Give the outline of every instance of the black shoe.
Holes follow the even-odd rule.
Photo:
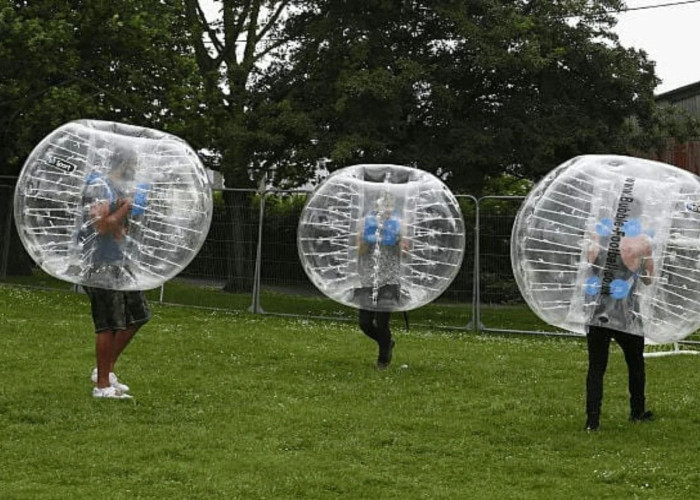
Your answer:
[[[588,416],[585,426],[585,430],[589,432],[594,432],[598,430],[599,428],[599,417],[597,416]]]
[[[638,414],[631,414],[629,418],[630,422],[644,422],[653,421],[653,413],[650,411],[645,411],[645,412]]]
[[[393,350],[396,342],[393,338],[388,348],[380,348],[376,367],[379,370],[384,370],[388,368],[391,362],[393,355]]]

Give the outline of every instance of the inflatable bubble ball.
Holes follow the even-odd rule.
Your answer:
[[[547,323],[578,333],[586,333],[588,325],[595,325],[646,337],[656,343],[676,342],[700,328],[700,177],[663,163],[631,157],[607,155],[589,155],[575,158],[554,169],[534,187],[521,206],[512,231],[511,256],[514,274],[521,292],[531,309]]]
[[[27,158],[16,187],[14,209],[16,226],[27,252],[44,271],[57,278],[79,285],[118,290],[143,290],[157,287],[180,272],[197,254],[208,233],[213,211],[212,194],[207,174],[195,152],[179,137],[151,129],[107,121],[81,120],[68,123],[55,130],[40,142]]]
[[[403,165],[353,165],[334,172],[310,196],[302,212],[298,229],[298,253],[309,279],[327,296],[343,304],[362,309],[381,311],[406,311],[425,305],[438,297],[450,284],[460,269],[465,245],[465,227],[456,198],[438,178],[424,171]]]

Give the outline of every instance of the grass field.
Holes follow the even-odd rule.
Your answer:
[[[303,293],[295,293],[295,288],[290,286],[268,287],[263,285],[260,297],[260,306],[267,313],[275,315],[298,315],[310,317],[321,317],[354,322],[357,314],[355,309],[337,303],[323,296],[320,292],[310,293],[308,287],[303,289]],[[253,301],[252,291],[248,293],[222,293],[220,285],[209,285],[201,281],[174,279],[166,283],[162,298],[163,302],[170,305],[184,305],[238,311],[249,311]],[[472,303],[443,301],[439,300],[410,312],[410,323],[430,327],[469,330],[473,329],[472,316]],[[497,306],[482,306],[480,322],[484,327],[496,329],[554,332],[559,330],[543,322],[523,303],[519,305]],[[51,277],[39,269],[35,269],[32,276],[8,276],[3,283],[47,289],[70,291],[72,284]],[[161,300],[160,288],[148,292],[149,299],[153,301]]]
[[[124,354],[117,373],[132,387],[133,401],[97,401],[90,396],[94,344],[86,296],[80,294],[0,286],[0,499],[302,498],[307,499],[454,498],[496,499],[623,498],[684,499],[698,495],[700,477],[696,463],[700,445],[695,439],[700,420],[700,402],[695,394],[700,383],[699,356],[657,357],[647,360],[649,405],[658,417],[654,423],[633,425],[627,422],[626,371],[620,350],[613,347],[608,374],[601,431],[591,434],[584,432],[583,400],[586,359],[584,342],[574,338],[482,334],[415,328],[405,331],[397,314],[394,329],[398,341],[393,365],[385,373],[374,370],[375,348],[352,323],[297,319],[154,305],[154,317]]]

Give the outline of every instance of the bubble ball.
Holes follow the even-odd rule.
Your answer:
[[[67,123],[52,132],[37,145],[26,161],[16,186],[14,202],[15,222],[21,239],[28,253],[43,270],[54,277],[79,285],[116,290],[144,290],[157,287],[180,272],[197,254],[209,230],[213,211],[212,193],[206,171],[194,151],[180,138],[157,130],[107,121],[80,120]]]
[[[511,259],[516,281],[528,305],[546,323],[584,335],[588,325],[600,326],[645,337],[655,343],[671,343],[685,338],[700,327],[700,179],[691,173],[663,163],[631,157],[608,155],[587,155],[574,158],[554,169],[532,189],[518,212],[512,232]]]
[[[450,284],[460,269],[465,246],[465,227],[457,199],[438,178],[427,172],[405,166],[364,164],[347,167],[332,173],[310,196],[302,212],[297,233],[298,250],[301,262],[309,278],[321,292],[340,303],[357,308],[378,311],[406,311],[425,305],[439,296]]]

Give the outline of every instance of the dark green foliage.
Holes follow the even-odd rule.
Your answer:
[[[687,137],[697,133],[697,125],[655,108],[652,91],[657,82],[652,64],[642,52],[621,47],[611,30],[620,0],[538,2],[491,0],[368,2],[313,0],[218,1],[219,17],[206,20],[197,0],[154,2],[135,0],[58,2],[3,0],[0,9],[0,173],[16,173],[33,147],[52,129],[74,118],[95,118],[121,121],[162,129],[180,135],[200,151],[207,165],[223,171],[229,187],[254,187],[263,176],[278,187],[299,186],[314,178],[320,165],[333,169],[358,162],[391,162],[414,166],[439,174],[454,191],[482,195],[486,180],[504,172],[533,179],[570,157],[583,153],[632,153],[663,147],[667,136]]]
[[[2,0],[0,6],[0,174],[18,174],[24,159],[38,142],[53,129],[70,120],[89,118],[126,122],[168,131],[186,138],[197,147],[202,145],[198,115],[201,88],[188,44],[180,2],[155,2],[140,0],[55,2],[50,0],[26,2]]]
[[[622,2],[615,0],[545,2],[484,0],[477,1],[315,2],[316,10],[301,21],[289,24],[290,35],[299,39],[290,67],[282,66],[270,78],[271,100],[287,99],[313,123],[313,148],[301,145],[299,151],[310,163],[328,157],[331,170],[357,162],[390,162],[416,166],[440,174],[455,191],[481,194],[485,179],[505,171],[535,179],[568,158],[582,153],[623,152],[628,148],[625,121],[632,115],[645,124],[654,114],[653,89],[657,82],[652,64],[643,53],[621,47],[611,29],[616,19],[609,12],[622,7]]]

